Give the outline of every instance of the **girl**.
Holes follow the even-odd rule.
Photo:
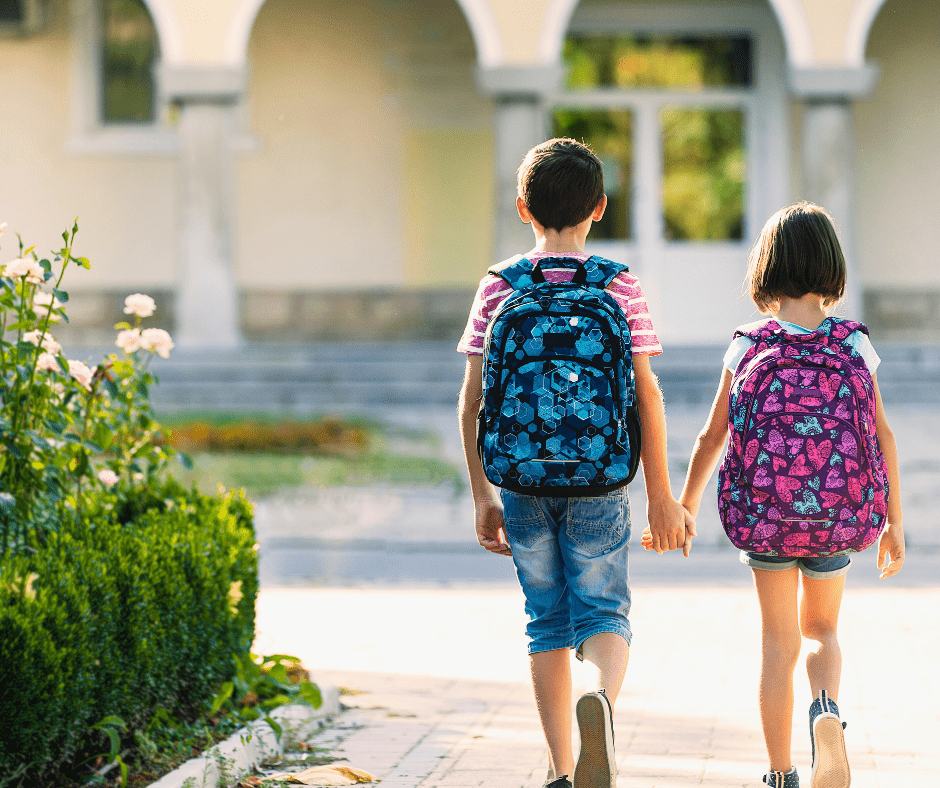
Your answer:
[[[791,761],[791,735],[793,703],[793,676],[801,647],[801,635],[819,643],[817,649],[807,657],[806,667],[813,700],[809,712],[813,755],[811,788],[847,788],[851,783],[837,701],[841,668],[841,654],[836,632],[844,581],[850,562],[849,555],[799,558],[742,552],[741,561],[752,568],[762,617],[762,659],[759,695],[760,715],[771,768],[762,780],[773,788],[796,788],[800,782]],[[804,202],[783,209],[769,219],[751,253],[748,268],[751,296],[760,311],[771,316],[789,335],[812,333],[826,320],[829,309],[843,296],[846,276],[844,259],[830,216],[820,207]],[[886,463],[889,494],[886,522],[878,541],[877,563],[883,579],[898,573],[904,561],[904,547],[895,438],[885,416],[875,373],[880,360],[864,332],[856,330],[846,339],[865,362],[872,376],[878,441]],[[734,372],[754,340],[738,336],[726,352],[721,382],[706,425],[695,443],[681,501],[693,517],[698,513],[703,492],[728,442],[729,398]],[[749,332],[769,321],[765,320],[745,327]],[[643,546],[650,550],[651,542],[644,533]],[[802,601],[796,603],[802,575]]]

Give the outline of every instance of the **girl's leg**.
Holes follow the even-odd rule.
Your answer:
[[[530,655],[530,664],[536,703],[544,735],[548,746],[549,766],[549,776],[573,775],[574,763],[572,744],[572,683],[569,648],[534,653]]]
[[[803,576],[803,595],[800,613],[800,629],[803,636],[819,643],[818,649],[807,656],[806,667],[813,699],[818,698],[820,690],[826,690],[833,701],[837,702],[841,675],[842,657],[837,637],[837,625],[844,585],[845,575],[830,579],[815,579]]]
[[[762,658],[759,697],[761,719],[771,770],[788,773],[791,768],[791,736],[793,705],[793,674],[800,654],[801,640],[797,602],[799,570],[795,567],[784,570],[753,569],[762,618]]]

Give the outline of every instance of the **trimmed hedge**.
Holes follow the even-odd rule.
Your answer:
[[[211,497],[183,489],[170,480],[164,490],[148,493],[146,501],[123,502],[105,493],[83,512],[80,522],[61,523],[38,553],[3,556],[0,571],[0,785],[40,785],[87,744],[89,728],[109,714],[123,718],[131,731],[145,728],[158,707],[186,718],[204,704],[234,671],[232,655],[249,653],[254,635],[254,607],[258,588],[257,557],[250,505],[240,492]],[[137,516],[126,522],[121,515],[131,511]]]

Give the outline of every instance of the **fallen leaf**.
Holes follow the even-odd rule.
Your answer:
[[[379,782],[378,778],[366,771],[352,767],[331,765],[315,767],[291,774],[287,773],[282,773],[270,776],[267,780],[276,780],[296,784],[315,786],[341,786],[352,785],[360,783]]]

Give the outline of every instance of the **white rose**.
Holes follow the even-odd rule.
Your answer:
[[[155,328],[149,328],[142,331],[140,337],[140,347],[146,350],[150,350],[156,353],[163,358],[168,358],[169,352],[175,345],[172,341],[170,334],[166,330]]]
[[[37,361],[37,369],[46,371],[57,372],[61,371],[61,369],[56,358],[52,353],[44,352],[39,354]]]
[[[148,317],[152,315],[156,309],[154,299],[144,294],[137,293],[125,297],[125,304],[124,313],[136,315],[140,317]]]
[[[114,486],[119,480],[119,475],[110,469],[104,469],[98,472],[97,477],[105,486],[110,487]]]
[[[38,262],[28,259],[20,258],[9,263],[4,267],[3,275],[10,278],[20,278],[25,276],[28,283],[33,284],[40,284],[44,282],[45,272]]]
[[[2,235],[7,225],[6,221],[2,223],[0,223],[0,235]]]
[[[54,355],[60,353],[62,349],[60,344],[49,334],[44,334],[39,330],[34,330],[23,335],[23,340],[39,347],[41,339],[41,345],[44,350]]]
[[[93,371],[81,361],[68,359],[69,375],[87,390],[91,391],[91,384],[93,375]]]
[[[53,309],[61,309],[63,305],[52,293],[48,293],[39,289],[34,295],[33,300],[33,305],[38,307],[47,308],[51,305]]]
[[[126,353],[129,354],[136,352],[141,346],[141,335],[139,329],[132,329],[128,330],[123,330],[118,333],[115,345],[119,347]]]

